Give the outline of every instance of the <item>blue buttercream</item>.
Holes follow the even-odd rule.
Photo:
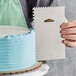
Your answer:
[[[0,38],[0,72],[5,71],[9,71],[18,70],[30,67],[36,64],[36,56],[35,41],[35,33],[34,29],[30,29],[30,32],[24,34],[18,35],[13,35],[7,36],[3,38]]]

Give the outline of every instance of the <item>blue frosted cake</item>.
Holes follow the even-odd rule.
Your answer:
[[[11,30],[12,28],[10,30],[10,33],[9,30],[8,26],[5,30],[4,26],[3,29],[1,26],[0,28],[1,30],[2,28],[2,33],[0,29],[0,72],[1,71],[9,71],[18,70],[30,67],[36,64],[36,58],[35,54],[36,56],[35,52],[36,54],[35,49],[35,33],[34,29],[29,29],[31,30],[24,29],[24,30],[19,28],[19,31],[15,26],[14,28],[16,29]],[[21,32],[24,34],[19,34],[19,32]],[[13,31],[16,31],[14,32],[14,36],[13,34]],[[8,35],[8,36],[5,35],[9,34]],[[12,31],[12,35],[11,33]],[[24,31],[25,30],[27,31]]]
[[[36,56],[35,41],[35,32],[33,28],[28,29],[27,25],[26,20],[24,17],[21,6],[19,0],[0,0],[0,72],[3,71],[10,71],[19,70],[30,67],[36,64],[36,58],[35,54]]]

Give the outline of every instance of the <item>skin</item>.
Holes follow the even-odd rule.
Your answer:
[[[65,39],[61,41],[64,43],[62,44],[66,44],[64,45],[71,47],[76,47],[76,20],[72,20],[74,21],[69,21],[71,22],[64,23],[60,26],[61,30],[60,33],[61,31],[61,37]]]

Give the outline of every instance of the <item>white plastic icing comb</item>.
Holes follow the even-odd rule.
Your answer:
[[[59,59],[64,59],[65,57],[65,46],[62,42],[62,40],[60,32],[61,28],[60,30],[60,26],[65,20],[65,7],[63,6],[59,7],[41,7],[33,8],[34,12],[33,11],[34,15],[33,14],[34,18],[34,22],[33,20],[35,30],[36,32],[36,46],[37,56],[36,54],[37,60],[44,60]]]

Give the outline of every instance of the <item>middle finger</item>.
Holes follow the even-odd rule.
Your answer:
[[[76,28],[70,28],[66,29],[64,29],[60,32],[63,34],[76,34]]]
[[[62,35],[62,39],[63,38],[71,40],[76,40],[76,35]]]

